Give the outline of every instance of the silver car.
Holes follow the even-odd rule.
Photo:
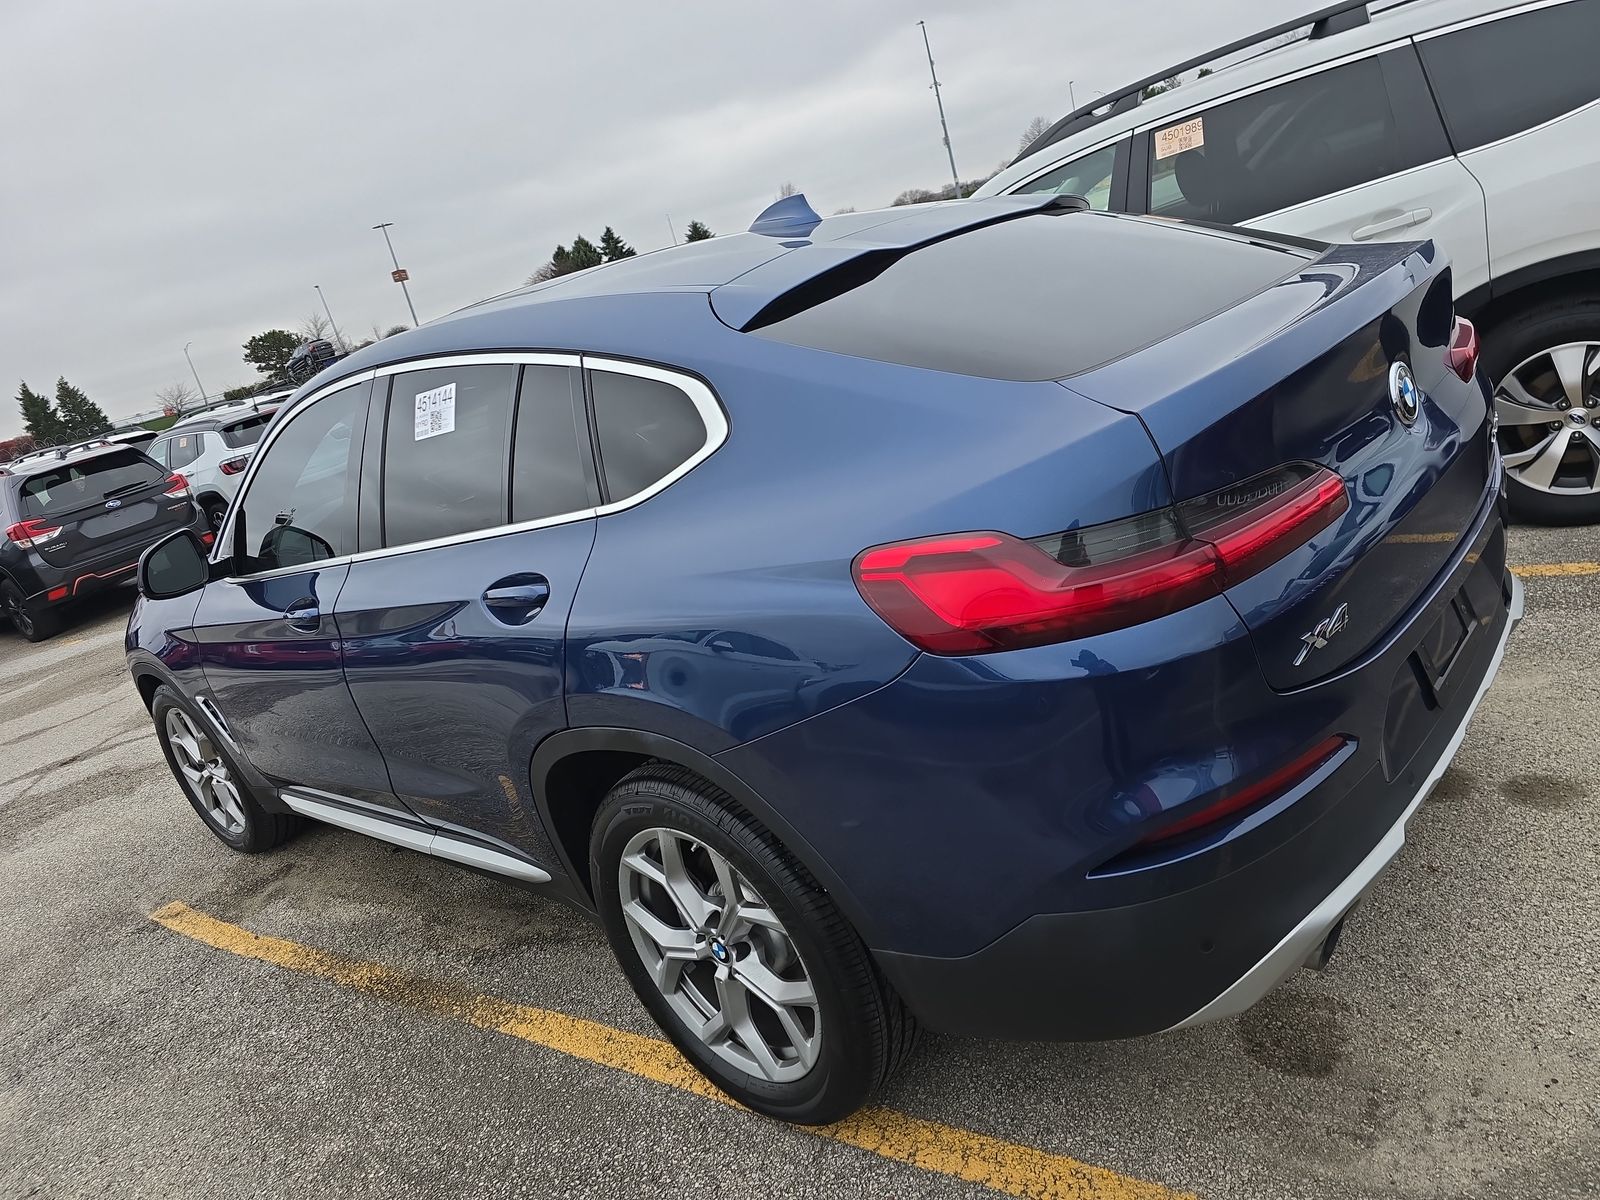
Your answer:
[[[247,405],[216,409],[182,420],[161,434],[146,452],[160,464],[187,478],[196,503],[203,509],[214,531],[220,527],[227,508],[236,493],[259,438],[277,408]]]

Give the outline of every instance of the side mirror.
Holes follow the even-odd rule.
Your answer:
[[[151,600],[174,598],[197,590],[209,580],[209,568],[206,549],[194,530],[184,529],[169,535],[148,548],[140,558],[137,570],[137,585],[141,596]]]

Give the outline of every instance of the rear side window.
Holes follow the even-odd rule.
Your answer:
[[[608,500],[615,502],[634,496],[661,480],[700,450],[707,440],[707,429],[694,404],[684,391],[664,381],[597,369],[590,376],[596,430]]]
[[[1400,129],[1379,59],[1376,55],[1291,81],[1190,116],[1150,134],[1150,212],[1160,216],[1235,224],[1389,175],[1418,163]]]
[[[165,478],[165,473],[151,460],[134,450],[126,450],[66,463],[49,471],[28,476],[21,485],[21,515],[25,518],[43,517],[97,503],[139,490]]]
[[[175,470],[180,470],[194,462],[202,453],[203,435],[197,432],[172,436],[165,445],[165,463]]]
[[[270,421],[272,413],[255,416],[222,428],[220,432],[224,442],[231,448],[240,448],[257,444],[266,426]]]
[[[392,378],[386,430],[382,490],[384,541],[389,547],[444,537],[507,524],[506,470],[517,368],[509,364],[430,369],[397,375]]]
[[[579,371],[571,367],[531,364],[524,367],[517,405],[512,472],[512,520],[521,523],[585,510],[592,505],[589,477],[583,466],[589,455]]]
[[[1017,189],[1021,194],[1065,194],[1081,196],[1095,211],[1105,211],[1112,207],[1113,180],[1119,156],[1124,155],[1129,144],[1125,141],[1098,149],[1057,167]]]
[[[1600,66],[1595,59],[1600,42],[1600,6],[1589,0],[1571,0],[1567,3],[1482,23],[1419,42],[1422,60],[1458,153],[1520,133],[1600,99]]]
[[[247,574],[312,563],[354,551],[357,472],[360,458],[360,428],[365,419],[364,399],[371,385],[363,383],[332,394],[303,409],[276,437],[259,460],[249,488],[234,518],[235,572]]]

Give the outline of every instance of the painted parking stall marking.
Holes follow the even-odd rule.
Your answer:
[[[318,978],[410,1008],[447,1017],[738,1108],[703,1077],[668,1042],[557,1012],[475,993],[460,985],[421,978],[379,963],[356,960],[288,940],[255,933],[175,901],[152,913],[150,918],[170,930],[219,950]],[[1028,1200],[1194,1200],[1193,1195],[1053,1153],[882,1108],[870,1108],[834,1125],[800,1130],[886,1158]]]
[[[1563,562],[1558,563],[1511,565],[1509,569],[1515,574],[1524,578],[1553,577],[1570,577],[1600,574],[1600,562]]]

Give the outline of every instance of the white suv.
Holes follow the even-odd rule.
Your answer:
[[[1082,195],[1094,208],[1247,226],[1339,243],[1433,239],[1451,258],[1458,311],[1475,321],[1484,340],[1483,367],[1496,385],[1509,500],[1520,517],[1551,522],[1600,521],[1600,64],[1600,0],[1547,0],[1510,6],[1490,0],[1390,0],[1385,4],[1342,3],[1197,58],[1091,102],[1056,123],[976,195],[1057,191]]]
[[[229,504],[237,491],[245,469],[265,428],[276,409],[246,404],[233,407],[214,409],[182,420],[162,433],[145,452],[158,463],[187,478],[195,500],[206,514],[213,530],[219,529]]]

